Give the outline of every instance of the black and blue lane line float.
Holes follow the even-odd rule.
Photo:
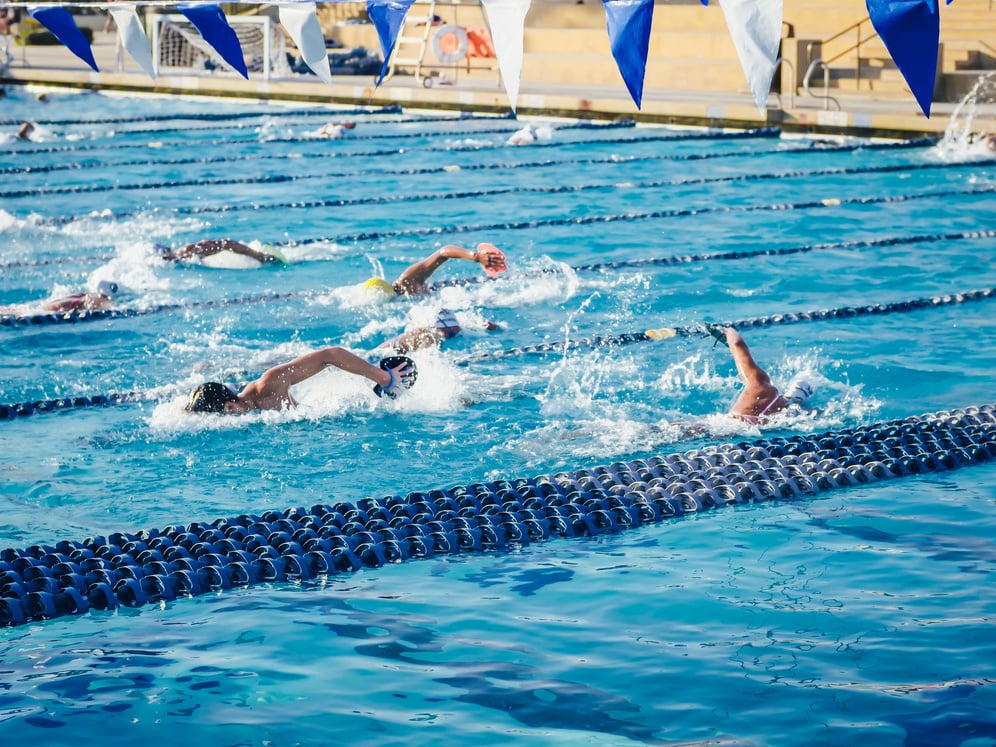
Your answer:
[[[728,444],[586,469],[359,500],[356,504],[318,505],[153,529],[0,550],[0,626],[14,626],[97,610],[135,607],[265,582],[303,581],[439,555],[503,551],[546,540],[613,533],[722,507],[812,496],[827,491],[902,477],[950,470],[996,460],[996,405],[987,405],[930,414],[834,432]]]
[[[775,314],[717,323],[739,329],[900,313],[941,308],[972,302],[996,299],[996,287],[881,304]],[[564,342],[541,343],[469,355],[455,360],[455,364],[461,366],[529,355],[562,354],[575,350],[619,347],[636,343],[710,335],[703,323],[683,327],[650,329],[643,331],[574,339]],[[187,306],[172,304],[140,310],[97,310],[80,313],[49,314],[32,317],[0,317],[0,326],[59,324],[105,318],[116,318],[141,315],[184,308],[233,305],[240,303],[279,300],[318,293],[313,290],[296,294],[277,294],[219,301],[196,302]],[[0,422],[39,413],[60,412],[73,408],[102,407],[150,400],[149,396],[138,391],[129,392],[67,397],[7,404],[0,403]]]

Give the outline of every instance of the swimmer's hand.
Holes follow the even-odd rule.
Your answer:
[[[488,243],[479,243],[474,254],[474,260],[481,264],[482,267],[489,277],[494,278],[500,273],[507,270],[506,259],[502,251],[493,245]]]
[[[714,347],[721,342],[726,343],[728,339],[727,337],[726,330],[730,328],[721,325],[709,323],[705,323],[704,326],[707,333],[715,338],[716,342],[714,343]]]
[[[403,356],[392,356],[381,359],[378,366],[390,374],[390,381],[385,387],[379,384],[374,386],[374,392],[379,397],[385,396],[391,399],[396,399],[402,386],[406,389],[410,389],[417,379],[417,368],[414,362],[410,358]]]

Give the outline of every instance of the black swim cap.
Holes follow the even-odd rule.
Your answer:
[[[198,386],[191,394],[185,408],[186,412],[209,413],[223,413],[225,403],[237,401],[238,397],[232,389],[222,383],[214,382],[207,382]]]

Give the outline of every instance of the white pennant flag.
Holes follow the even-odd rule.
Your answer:
[[[316,15],[316,5],[313,1],[278,5],[280,22],[287,30],[301,53],[303,60],[314,73],[328,85],[332,86],[332,80],[326,47],[322,30]]]
[[[115,22],[122,45],[129,55],[151,78],[155,81],[155,70],[150,49],[150,43],[143,29],[134,7],[122,5],[108,8]]]
[[[783,16],[783,0],[719,0],[751,92],[760,111],[764,113],[778,56]]]
[[[525,17],[530,5],[530,0],[481,0],[486,10],[493,43],[503,81],[513,112],[515,111],[521,76],[523,57],[523,42]]]

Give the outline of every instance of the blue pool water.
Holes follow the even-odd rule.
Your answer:
[[[0,141],[0,302],[29,317],[43,300],[115,280],[128,316],[68,324],[0,326],[0,404],[130,391],[141,401],[0,421],[0,549],[39,543],[568,470],[756,438],[825,431],[992,402],[996,315],[990,300],[896,313],[763,326],[743,333],[777,384],[802,374],[818,386],[809,411],[792,413],[762,430],[722,416],[740,388],[727,351],[698,334],[611,347],[582,343],[597,338],[784,313],[904,301],[996,286],[992,236],[861,246],[845,243],[996,230],[996,165],[964,139],[910,148],[847,139],[823,144],[787,137],[724,138],[702,131],[544,122],[548,137],[524,148],[503,145],[522,122],[418,113],[349,113],[359,123],[351,138],[331,141],[308,136],[340,113],[291,105],[57,94],[46,104],[15,90],[1,110],[9,133],[23,117],[39,121],[35,142]],[[109,745],[137,745],[156,738],[210,745],[651,744],[983,745],[996,743],[993,574],[996,569],[996,467],[985,465],[830,492],[819,498],[734,507],[611,535],[534,544],[512,552],[436,557],[302,583],[263,584],[158,605],[72,616],[0,630],[0,722],[5,744],[62,745],[88,736]],[[378,343],[430,318],[440,304],[455,310],[466,332],[439,350],[417,352],[419,384],[396,403],[376,399],[367,382],[329,371],[299,386],[297,410],[229,418],[186,416],[186,393],[206,378],[242,383],[274,364],[322,346],[342,344],[376,361]],[[372,305],[358,287],[374,273],[391,277],[448,241],[468,246],[492,241],[509,255],[507,277],[444,287],[428,299]],[[167,265],[154,258],[153,246],[222,237],[278,246],[290,262],[284,268],[232,269]],[[435,278],[477,280],[473,265],[453,260]],[[703,421],[707,435],[687,441],[670,422]],[[736,260],[708,255],[794,248],[805,250]],[[633,265],[627,261],[680,255],[698,261]],[[522,348],[582,340],[565,353]],[[252,296],[262,301],[209,306],[197,303]]]

